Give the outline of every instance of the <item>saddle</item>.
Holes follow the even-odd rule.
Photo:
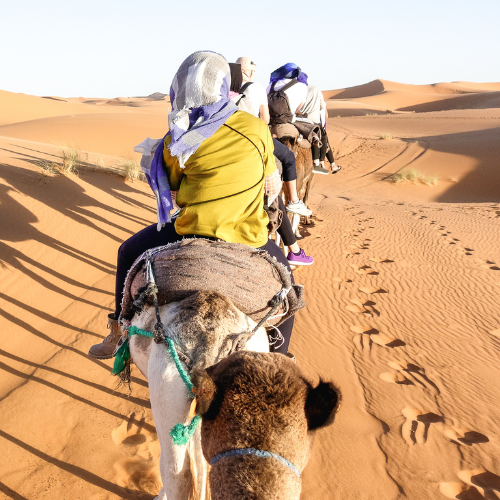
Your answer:
[[[315,142],[321,144],[320,140],[321,136],[320,128],[318,125],[298,120],[293,123],[280,124],[271,127],[271,133],[273,138],[281,139],[283,137],[291,137],[297,139],[298,144],[301,148],[306,149],[310,148],[311,144]]]
[[[142,292],[148,287],[148,262],[158,289],[157,296],[159,306],[181,300],[201,290],[220,292],[231,299],[237,308],[258,323],[269,310],[272,299],[283,289],[288,290],[286,298],[280,305],[277,311],[269,318],[264,326],[279,325],[306,305],[303,299],[303,285],[292,285],[291,276],[287,268],[273,258],[267,252],[240,244],[209,240],[201,238],[190,238],[146,251],[135,262],[130,270],[126,280],[123,295],[121,319],[131,320],[134,314],[141,312],[146,305],[153,305],[152,299]]]

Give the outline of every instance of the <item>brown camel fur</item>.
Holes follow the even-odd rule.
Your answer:
[[[333,384],[321,382],[315,387],[305,379],[295,363],[281,354],[269,353],[239,352],[231,355],[203,372],[193,372],[193,381],[197,389],[198,413],[203,415],[201,434],[203,453],[209,464],[216,455],[230,450],[252,448],[277,454],[289,461],[302,473],[309,458],[313,432],[317,429],[332,423],[340,401],[340,392]],[[292,469],[274,457],[247,456],[224,457],[212,465],[209,478],[212,500],[299,500],[302,481]]]
[[[311,148],[303,148],[299,146],[297,137],[288,136],[284,136],[277,139],[281,142],[293,152],[296,158],[297,180],[297,193],[299,198],[307,205],[313,179],[313,161]],[[309,217],[305,217],[306,224],[310,223]]]

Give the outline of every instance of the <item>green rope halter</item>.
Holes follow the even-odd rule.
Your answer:
[[[155,337],[154,333],[146,331],[132,325],[128,330],[128,337],[118,350],[116,354],[112,374],[117,375],[124,370],[127,364],[130,360],[130,351],[129,340],[131,336],[138,335],[151,338]],[[201,415],[195,415],[189,424],[185,425],[181,423],[176,424],[171,430],[170,434],[175,445],[186,445],[192,436],[201,420]],[[165,336],[165,342],[169,352],[175,364],[180,376],[187,388],[189,397],[194,399],[193,386],[189,375],[182,365],[175,347],[175,345],[171,338]]]

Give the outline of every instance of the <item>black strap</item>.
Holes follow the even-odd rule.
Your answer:
[[[285,91],[287,90],[291,87],[298,82],[296,79],[292,79],[290,82],[285,85],[280,89],[278,90]]]
[[[259,154],[262,162],[263,168],[263,174],[261,178],[257,183],[250,187],[239,192],[226,196],[224,196],[210,200],[201,201],[201,202],[190,203],[189,206],[190,207],[197,205],[203,204],[229,198],[243,193],[252,189],[260,184],[265,178],[265,163],[262,155],[259,149],[255,143],[248,137],[242,133],[230,126],[224,123],[223,126],[227,127],[245,138],[253,144]]]
[[[247,82],[240,88],[239,92],[240,94],[244,94],[244,93],[253,82]]]
[[[242,133],[235,129],[225,123],[223,125],[228,128],[232,130],[245,138],[255,147],[261,159],[263,168],[263,177],[265,177],[265,165],[263,157],[257,145],[248,137]]]

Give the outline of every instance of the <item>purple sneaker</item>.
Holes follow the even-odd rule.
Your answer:
[[[294,253],[290,251],[287,256],[287,259],[290,265],[300,266],[309,265],[313,264],[314,260],[313,258],[306,255],[303,249],[302,248],[299,255],[295,255]]]

